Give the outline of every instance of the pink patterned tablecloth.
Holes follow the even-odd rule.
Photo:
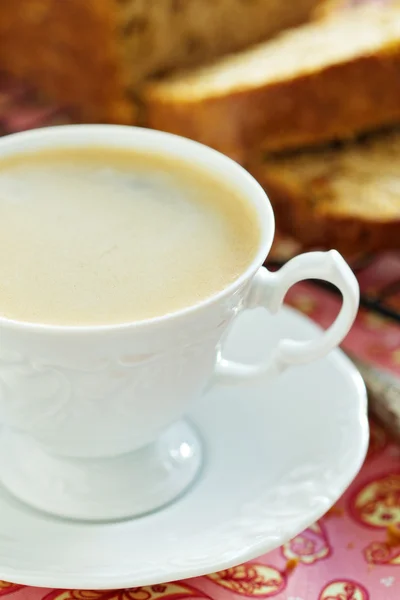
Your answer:
[[[128,590],[99,592],[68,591],[31,588],[0,582],[0,595],[12,594],[14,600],[181,600],[193,598],[213,600],[238,600],[242,598],[273,598],[277,600],[400,600],[400,544],[388,543],[387,525],[400,526],[400,448],[390,441],[381,427],[372,422],[370,450],[364,466],[355,481],[337,504],[327,515],[284,546],[247,564],[218,573],[191,580]],[[363,360],[400,374],[400,325],[365,310],[360,310],[356,324],[343,347]],[[51,108],[42,106],[33,108],[21,87],[7,84],[5,92],[0,89],[0,131],[6,133],[65,120],[65,115]],[[332,321],[339,308],[340,299],[330,293],[309,284],[301,284],[290,292],[288,302],[324,326]],[[396,287],[400,279],[400,254],[390,254],[378,259],[359,276],[363,291],[373,296],[379,286],[395,281],[394,291],[387,299],[387,305],[400,311],[400,288]]]

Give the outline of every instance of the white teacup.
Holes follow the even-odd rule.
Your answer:
[[[340,343],[351,327],[358,308],[359,292],[355,277],[341,256],[335,251],[304,254],[292,260],[277,273],[269,273],[262,265],[270,249],[274,234],[273,212],[265,193],[255,180],[237,164],[213,150],[188,140],[159,132],[136,128],[97,125],[57,127],[18,134],[0,139],[0,157],[22,152],[54,147],[96,145],[147,150],[175,156],[230,181],[256,209],[263,232],[255,260],[236,281],[211,298],[175,313],[136,323],[102,326],[48,326],[0,319],[0,407],[2,420],[0,478],[6,487],[18,497],[35,507],[60,516],[96,520],[130,517],[154,510],[171,501],[184,491],[194,479],[201,464],[202,450],[197,432],[183,419],[191,402],[196,401],[210,384],[236,384],[279,374],[291,365],[307,363],[323,356]],[[279,309],[287,291],[294,283],[309,278],[321,279],[336,285],[343,295],[343,306],[334,324],[317,340],[306,342],[282,340],[269,360],[252,365],[238,364],[224,359],[220,343],[239,312],[261,306],[273,313]]]

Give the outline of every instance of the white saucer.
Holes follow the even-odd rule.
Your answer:
[[[336,351],[330,357],[310,366],[292,370],[272,384],[247,387],[215,388],[193,408],[189,417],[203,440],[206,458],[201,475],[186,495],[160,511],[134,520],[105,524],[88,524],[58,520],[30,509],[0,488],[0,578],[17,583],[56,588],[122,588],[146,585],[186,578],[220,570],[259,556],[287,541],[322,516],[340,496],[361,467],[367,448],[368,436],[365,387],[357,371],[340,352]],[[241,317],[227,342],[227,354],[234,359],[251,361],[265,353],[283,336],[305,339],[318,334],[318,329],[307,320],[286,308],[278,317],[269,317],[262,311],[248,312]]]

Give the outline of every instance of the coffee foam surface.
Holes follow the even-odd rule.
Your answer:
[[[250,263],[258,248],[260,234],[255,213],[249,204],[226,183],[172,158],[108,149],[87,148],[76,150],[62,149],[0,159],[0,316],[23,321],[65,325],[84,325],[124,323],[163,315],[197,303],[221,290],[237,278]]]

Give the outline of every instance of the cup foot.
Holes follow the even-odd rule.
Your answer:
[[[155,443],[131,453],[115,457],[96,459],[67,458],[49,454],[28,437],[4,428],[0,436],[0,479],[4,486],[19,499],[36,508],[60,517],[91,521],[107,521],[138,516],[154,511],[171,502],[184,492],[194,480],[201,466],[201,445],[198,435],[188,423],[181,421],[169,428]]]

